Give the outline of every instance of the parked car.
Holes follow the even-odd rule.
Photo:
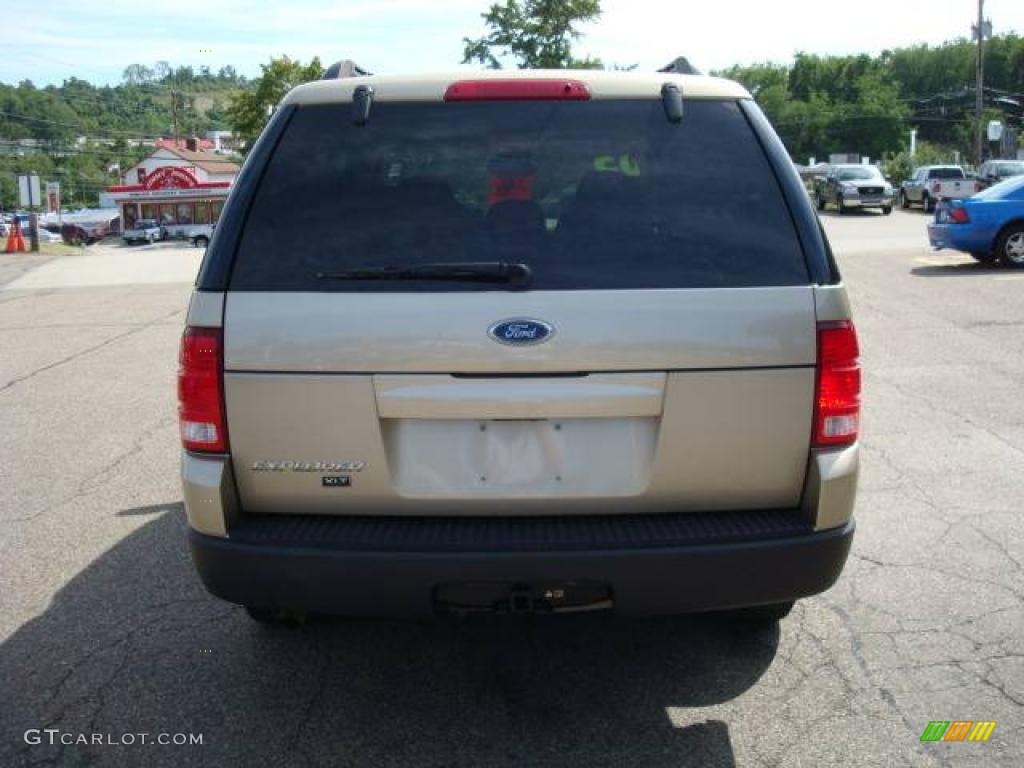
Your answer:
[[[81,245],[90,244],[88,234],[83,227],[76,224],[68,223],[64,223],[61,229],[61,235],[64,242],[69,245]]]
[[[910,178],[901,185],[899,197],[900,206],[905,209],[913,205],[920,205],[927,212],[934,212],[936,203],[941,200],[964,197],[978,191],[980,185],[974,180],[967,177],[962,167],[955,165],[920,166]]]
[[[188,232],[188,238],[193,246],[203,248],[207,247],[212,236],[214,224],[207,224],[205,225],[196,225]]]
[[[981,188],[986,188],[1001,181],[1015,176],[1024,175],[1024,161],[1016,160],[989,160],[982,164],[978,170],[976,178]]]
[[[165,238],[170,239],[191,240],[193,234],[206,232],[211,225],[208,224],[166,222],[161,224]]]
[[[122,236],[125,243],[129,244],[139,242],[144,242],[153,243],[159,240],[163,239],[163,230],[157,221],[152,219],[140,219],[125,230]]]
[[[37,228],[39,242],[44,243],[57,243],[62,242],[62,238],[60,234],[55,233],[43,227],[39,227]]]
[[[41,225],[37,225],[38,238],[40,242],[61,242],[61,236],[48,230]],[[12,228],[7,222],[0,220],[0,237],[6,237],[10,235]],[[30,225],[28,222],[21,227],[20,222],[22,236],[27,242],[30,237]],[[0,242],[0,247],[4,244]]]
[[[248,156],[244,182],[233,189],[201,266],[182,337],[178,386],[183,488],[193,560],[207,589],[266,622],[309,611],[382,616],[481,611],[552,612],[609,609],[626,615],[736,609],[773,621],[787,614],[794,600],[826,590],[839,576],[851,544],[858,463],[860,368],[848,298],[809,199],[779,138],[745,88],[729,80],[665,73],[503,71],[450,76],[366,76],[299,86],[286,96]]]
[[[840,215],[854,208],[880,208],[885,215],[891,214],[894,201],[894,189],[877,167],[861,165],[835,165],[829,167],[828,172],[817,181],[815,189],[817,207],[819,211],[824,211],[829,204],[835,205]]]
[[[984,263],[999,261],[1005,266],[1020,269],[1024,268],[1024,176],[1014,176],[968,198],[950,201],[939,206],[934,219],[927,227],[930,245],[936,249],[950,248],[968,253],[977,260]]]
[[[65,223],[61,229],[61,235],[64,242],[71,245],[91,245],[110,234],[110,223],[98,222],[81,222],[79,223]]]
[[[17,221],[18,225],[23,236],[27,237],[30,226],[30,215],[27,213],[16,213],[12,214],[4,214],[0,222],[0,236],[8,236],[12,230],[14,222]]]

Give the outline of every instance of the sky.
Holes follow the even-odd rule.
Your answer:
[[[117,84],[126,65],[166,60],[173,66],[209,66],[213,71],[230,64],[246,77],[259,75],[259,64],[283,54],[305,61],[317,55],[325,65],[349,57],[375,74],[461,69],[462,38],[482,36],[486,30],[480,17],[493,0],[443,0],[439,3],[408,0],[282,0],[265,4],[259,0],[176,0],[156,5],[135,0],[43,0],[29,11],[18,6],[19,23],[7,32],[0,54],[0,81],[12,84],[28,78],[38,85],[56,84],[73,75],[98,84]],[[855,4],[800,0],[603,0],[601,20],[585,25],[573,52],[600,57],[606,65],[637,65],[640,70],[655,70],[682,54],[704,72],[740,63],[769,62],[788,63],[796,52],[826,54],[877,53],[884,49],[967,37],[977,13],[977,0],[859,0]],[[985,0],[985,14],[997,35],[1013,31],[1024,35],[1024,0]],[[11,11],[2,7],[11,0],[0,0],[0,17],[11,19]]]

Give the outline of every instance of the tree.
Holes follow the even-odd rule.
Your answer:
[[[912,158],[906,149],[888,156],[882,161],[881,166],[885,176],[897,185],[911,176],[916,168],[923,165],[944,164],[957,162],[953,152],[933,145],[923,141],[918,141],[916,148],[916,153]]]
[[[878,158],[900,145],[904,134],[903,122],[908,110],[900,100],[898,87],[878,71],[870,71],[855,78],[852,90],[852,98],[836,110],[836,127],[832,133],[833,143],[830,149],[837,151],[855,151],[873,158]]]
[[[306,66],[285,56],[278,58],[272,58],[269,64],[261,65],[262,75],[254,81],[251,88],[235,96],[226,111],[227,120],[235,136],[248,149],[260,134],[272,110],[290,89],[300,84],[319,79],[325,70],[316,56]]]
[[[523,69],[546,68],[602,68],[600,60],[591,58],[577,59],[572,56],[571,43],[579,38],[578,24],[595,20],[601,15],[600,0],[506,0],[504,5],[494,3],[482,17],[490,31],[486,36],[475,40],[464,38],[464,63],[478,62],[494,69],[502,68],[498,56],[510,55],[515,58],[518,66]]]
[[[149,81],[153,76],[153,71],[144,65],[140,64],[132,64],[125,68],[122,76],[126,84],[131,85],[139,85]]]
[[[233,66],[228,65],[218,70],[217,78],[228,85],[238,85],[242,80]]]

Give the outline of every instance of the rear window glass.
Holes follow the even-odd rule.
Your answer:
[[[985,189],[973,195],[973,199],[1021,199],[1021,194],[1024,189],[1024,177],[1010,177]]]
[[[932,179],[961,179],[965,178],[963,170],[959,168],[934,168],[929,173],[929,177]]]
[[[799,242],[776,179],[752,130],[735,102],[689,101],[681,123],[669,123],[659,100],[566,102],[375,103],[366,126],[353,126],[350,104],[303,106],[296,111],[269,163],[252,201],[232,272],[232,290],[380,291],[507,290],[503,284],[415,279],[387,280],[324,279],[317,274],[369,268],[498,261],[527,264],[533,274],[531,290],[549,290],[794,285],[810,281]]]
[[[839,180],[872,180],[881,178],[881,173],[877,169],[866,167],[864,168],[840,169],[838,173]]]
[[[1010,177],[1018,175],[1024,175],[1024,163],[1003,163],[995,166],[994,170],[996,175],[999,177]]]

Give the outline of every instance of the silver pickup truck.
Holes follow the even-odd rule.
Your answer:
[[[920,166],[910,178],[902,183],[899,198],[901,208],[906,209],[913,205],[919,205],[927,212],[933,212],[938,201],[969,196],[979,189],[974,179],[968,178],[962,167],[955,165]]]

